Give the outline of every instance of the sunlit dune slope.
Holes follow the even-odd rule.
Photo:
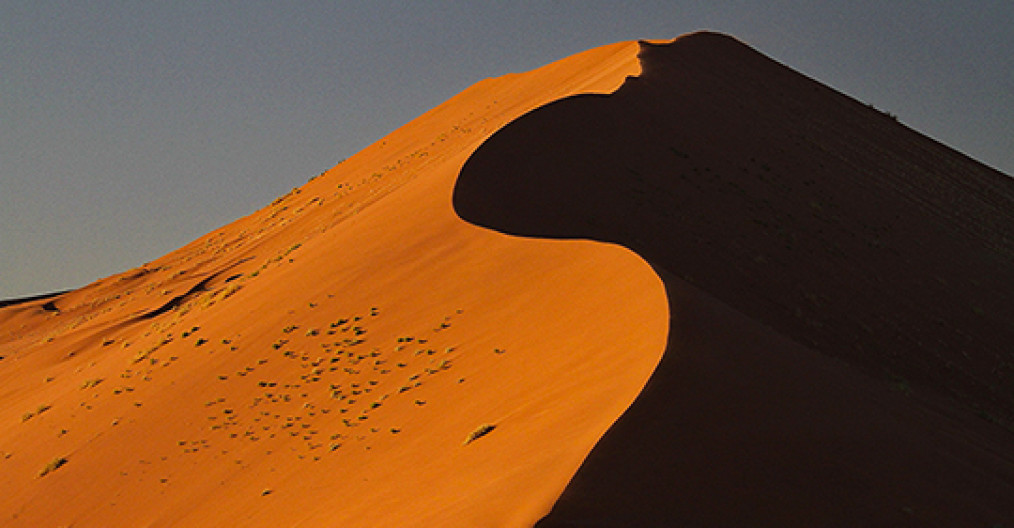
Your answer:
[[[731,37],[704,32],[665,43],[641,43],[642,76],[628,79],[615,93],[569,97],[533,111],[498,131],[467,160],[455,189],[454,206],[463,219],[506,233],[537,237],[594,239],[622,244],[644,257],[666,282],[672,323],[666,354],[640,397],[598,444],[541,526],[985,526],[1014,521],[1014,190],[1014,180],[899,124],[895,119],[778,64]]]
[[[728,36],[698,32],[669,42],[621,43],[584,52],[536,70],[482,81],[264,208],[157,260],[74,291],[0,304],[0,526],[833,526],[992,526],[1014,520],[1014,274],[1014,186],[1011,179],[913,131],[886,115],[784,67]]]
[[[569,94],[614,91],[627,76],[639,73],[636,43],[622,43],[588,51],[531,72],[483,81],[261,210],[150,263],[71,292],[3,306],[0,315],[0,525],[15,527],[68,526],[530,526],[546,513],[596,441],[638,394],[664,349],[669,318],[663,284],[650,267],[630,250],[598,242],[526,240],[509,237],[461,222],[451,207],[452,186],[464,161],[489,134],[529,110]]]

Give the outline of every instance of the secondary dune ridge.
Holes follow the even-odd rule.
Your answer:
[[[730,37],[699,32],[668,43],[625,42],[590,50],[527,73],[484,80],[275,202],[154,262],[70,292],[0,307],[0,520],[9,526],[400,526],[916,525],[997,524],[1013,518],[1009,333],[1012,188],[1008,178],[901,126],[890,118],[778,65]]]
[[[455,190],[455,208],[466,220],[507,233],[528,236],[601,240],[628,246],[650,262],[666,283],[671,311],[670,338],[665,356],[641,395],[593,451],[552,512],[539,526],[744,526],[987,525],[1014,520],[1014,386],[1011,344],[1014,340],[1014,180],[906,128],[888,116],[787,69],[728,36],[700,32],[669,43],[641,43],[642,73],[611,94],[572,96],[533,111],[496,132],[466,163]]]

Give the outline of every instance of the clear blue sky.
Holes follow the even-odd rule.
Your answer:
[[[901,121],[1010,175],[1014,171],[1014,3],[1009,0],[950,1],[738,1],[726,0],[611,2],[364,2],[190,1],[168,2],[0,0],[0,299],[73,287],[147,262],[215,228],[251,212],[483,78],[530,69],[589,48],[622,40],[673,37],[702,28],[730,33],[788,65],[857,98],[898,115]]]

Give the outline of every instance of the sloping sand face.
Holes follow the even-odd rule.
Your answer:
[[[464,161],[489,134],[529,110],[570,94],[613,91],[639,69],[634,42],[594,49],[529,73],[483,81],[260,211],[221,228],[152,263],[65,294],[0,307],[0,526],[530,526],[546,513],[598,439],[640,391],[665,348],[668,318],[663,284],[650,267],[630,250],[597,242],[516,239],[463,223],[451,208],[452,187]]]
[[[740,526],[989,525],[1014,518],[1014,439],[1009,429],[1014,413],[1014,325],[1014,180],[910,130],[886,116],[782,66],[729,37],[701,32],[667,43],[641,44],[642,74],[609,95],[575,95],[539,108],[496,132],[466,163],[455,190],[454,205],[463,219],[515,235],[602,240],[626,245],[650,261],[667,285],[672,325],[666,355],[642,394],[596,448],[541,526]]]
[[[899,125],[888,117],[784,68],[728,37],[703,32],[665,44],[622,43],[585,52],[534,71],[481,82],[272,204],[151,263],[69,293],[0,306],[0,525],[20,526],[531,526],[553,509],[538,525],[991,525],[1013,517],[1011,433],[1010,366],[1012,195],[1009,179]]]

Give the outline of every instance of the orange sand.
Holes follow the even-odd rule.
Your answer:
[[[584,52],[531,72],[484,80],[263,209],[139,268],[64,294],[0,305],[0,522],[4,526],[643,526],[981,526],[1014,520],[1014,399],[1012,395],[1014,184],[1003,176],[721,35],[700,32],[669,43],[620,43]]]
[[[0,310],[0,504],[3,526],[530,526],[547,511],[599,437],[635,397],[665,348],[667,307],[662,283],[647,265],[628,250],[598,243],[518,240],[469,225],[455,216],[449,198],[463,160],[493,131],[536,106],[575,93],[610,91],[639,70],[634,43],[621,43],[583,53],[532,72],[483,81],[267,207],[144,266],[53,298],[22,303]],[[487,422],[496,429],[466,446],[469,433]],[[57,456],[67,463],[41,478],[38,472]]]

